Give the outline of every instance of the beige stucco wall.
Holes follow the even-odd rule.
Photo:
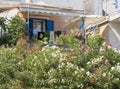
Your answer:
[[[64,25],[68,23],[69,19],[73,18],[69,16],[63,16],[57,15],[55,16],[51,16],[50,19],[55,21],[54,22],[55,31],[61,30],[65,30],[63,28]]]

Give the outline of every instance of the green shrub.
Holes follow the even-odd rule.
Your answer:
[[[120,87],[120,75],[119,77],[120,71],[120,54],[115,50],[102,43],[99,39],[98,41],[99,36],[95,41],[99,45],[94,45],[94,43],[88,44],[83,44],[71,36],[67,36],[70,38],[64,37],[65,39],[64,39],[69,48],[69,52],[64,52],[63,49],[65,48],[60,48],[56,46],[51,46],[45,45],[47,46],[43,47],[41,51],[33,52],[25,50],[19,54],[18,53],[19,50],[15,48],[8,48],[0,47],[0,89],[119,89]],[[22,57],[24,56],[23,54],[27,55],[26,57]],[[97,50],[97,53],[94,52],[94,50]],[[89,40],[89,38],[87,42],[91,41]],[[69,40],[68,39],[73,39],[71,40],[73,41]],[[96,39],[96,35],[95,38],[93,39]]]

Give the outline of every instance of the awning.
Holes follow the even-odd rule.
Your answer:
[[[59,15],[72,16],[76,16],[83,15],[83,12],[85,11],[81,10],[74,10],[71,8],[63,8],[48,6],[43,6],[45,5],[41,6],[43,5],[28,4],[25,4],[20,6],[20,10],[23,12],[35,13],[39,13],[48,14]]]
[[[64,26],[63,28],[67,30],[72,29],[78,29],[82,21],[81,17],[77,17],[73,19],[74,20],[69,21],[69,23],[65,25]],[[85,27],[89,26],[90,25],[97,24],[105,20],[105,17],[86,17],[85,20]]]

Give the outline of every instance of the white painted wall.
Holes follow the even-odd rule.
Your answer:
[[[115,23],[117,22],[113,22],[109,24],[110,28],[109,33],[109,41],[112,45],[112,47],[113,47],[120,50],[120,27],[119,29],[120,22]]]
[[[0,0],[0,4],[19,4],[21,1],[22,0]]]
[[[108,14],[109,20],[112,21],[116,19],[120,18],[120,11],[117,11],[116,7],[115,9],[116,5],[115,0],[103,0],[103,7],[104,11]],[[119,1],[120,3],[120,0],[118,0]]]
[[[44,4],[51,6],[60,7],[62,7],[65,8],[63,7],[67,8],[65,7],[69,8],[73,8],[75,10],[83,10],[83,1],[85,0],[30,0],[33,2],[31,3],[38,4],[46,5]],[[21,2],[23,3],[27,1],[25,0],[0,0],[1,1],[4,3],[9,3],[7,2],[12,3],[10,2],[14,3]]]
[[[110,14],[114,12],[115,12],[115,1],[113,0],[103,0],[103,7],[104,11],[108,14]]]
[[[86,12],[93,12],[90,14],[101,15],[102,15],[102,0],[85,0],[85,2],[84,3]]]
[[[46,5],[58,7],[67,8],[71,8],[75,10],[83,10],[85,7],[86,11],[91,11],[89,12],[93,11],[94,12],[90,14],[101,15],[102,15],[102,0],[31,0],[32,3],[37,4]],[[1,0],[4,2],[6,1],[9,2],[7,1],[12,2],[22,2],[23,3],[27,1],[25,0]]]
[[[33,0],[33,3],[41,2],[44,2],[46,5],[60,7],[65,7],[72,8],[76,10],[82,10],[83,8],[83,0],[38,0],[40,1],[36,0]],[[38,4],[39,4],[40,3],[38,3]]]

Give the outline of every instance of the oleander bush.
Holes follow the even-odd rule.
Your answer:
[[[21,50],[15,47],[16,48],[8,48],[0,47],[0,89],[120,89],[120,55],[118,51],[112,48],[103,42],[103,40],[101,36],[96,36],[88,38],[87,43],[88,44],[85,44],[81,41],[76,40],[73,36],[61,36],[59,39],[60,42],[67,45],[67,48],[56,46],[51,46],[47,45],[43,47],[40,51],[38,49],[37,51],[25,50],[21,52]],[[70,49],[66,51],[66,48]]]

